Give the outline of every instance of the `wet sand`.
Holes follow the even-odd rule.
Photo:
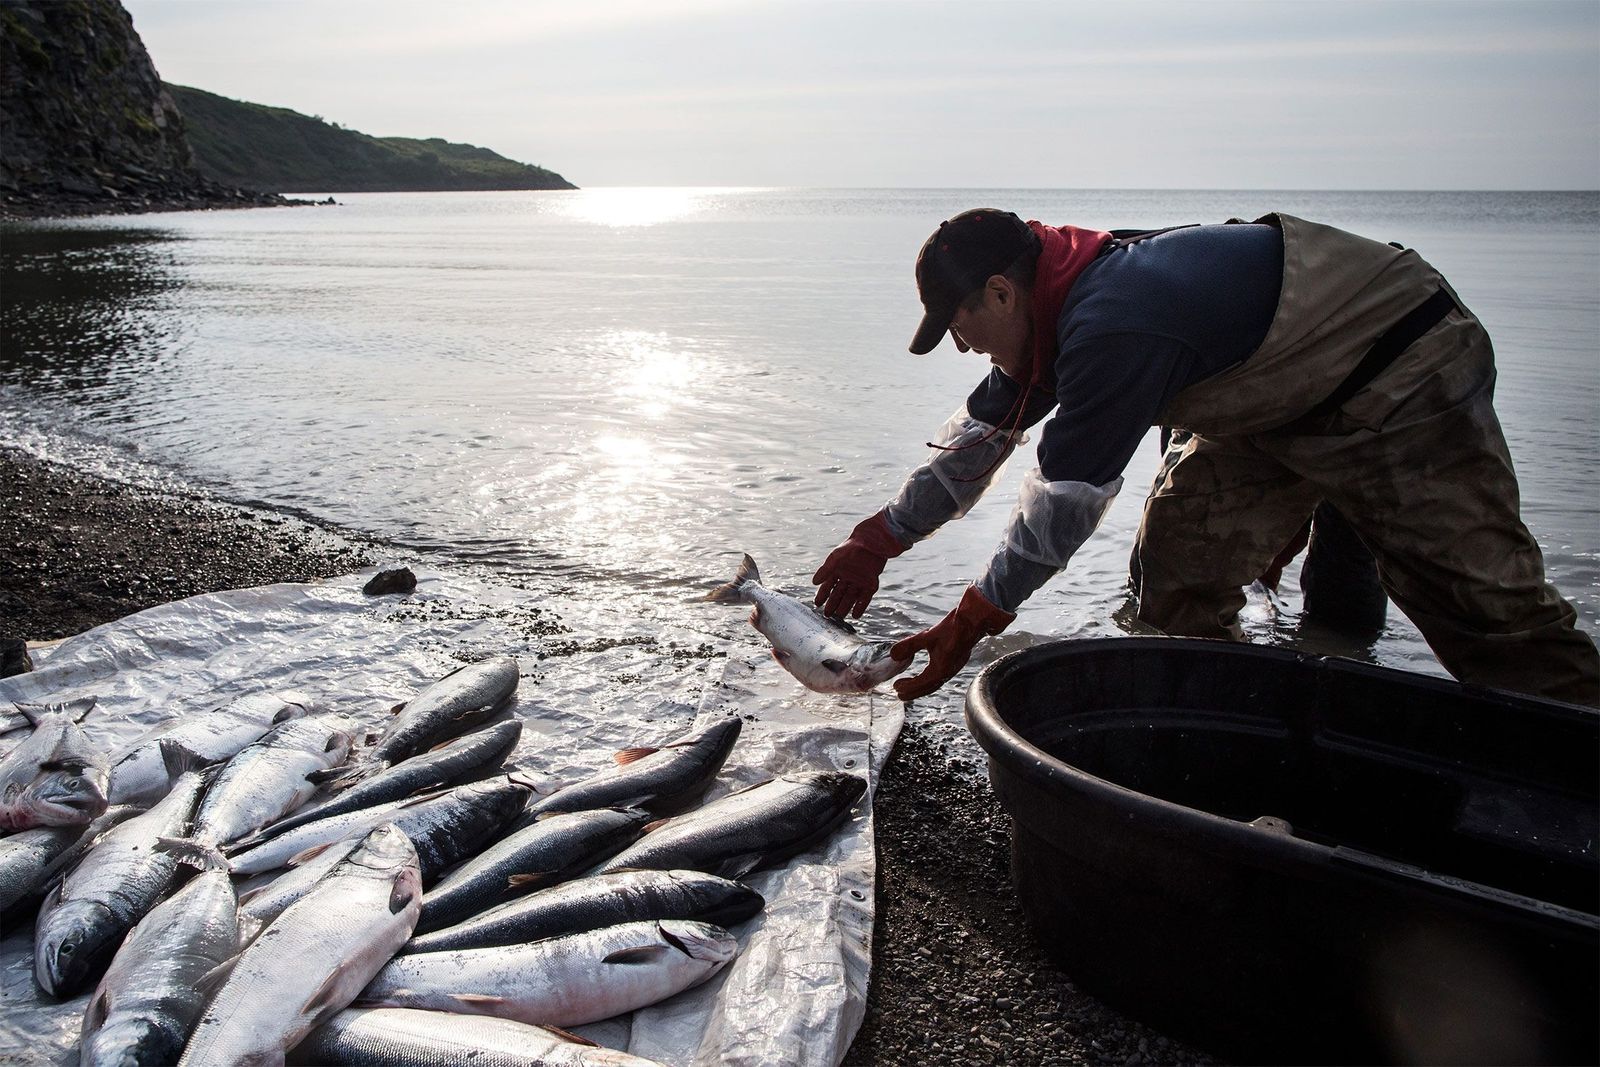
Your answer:
[[[1009,824],[986,783],[972,742],[952,729],[910,722],[886,765],[876,804],[879,863],[878,921],[866,1019],[845,1063],[853,1065],[1210,1063],[1212,1059],[1129,1019],[1084,993],[1048,961],[1029,934],[1012,894],[1007,869]],[[339,575],[384,558],[383,548],[317,526],[192,495],[158,493],[102,479],[0,447],[0,538],[7,564],[0,567],[0,637],[40,641],[65,637],[157,604],[218,590]]]

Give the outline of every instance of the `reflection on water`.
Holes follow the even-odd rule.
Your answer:
[[[654,590],[679,623],[726,631],[743,621],[687,602],[751,552],[772,584],[800,594],[823,555],[857,520],[881,506],[982,372],[981,359],[947,350],[911,358],[904,346],[920,313],[911,279],[913,255],[936,220],[976,204],[1001,204],[1042,219],[1134,228],[1286,210],[1417,247],[1442,269],[1494,334],[1500,363],[1498,405],[1523,483],[1525,516],[1545,547],[1551,575],[1593,628],[1600,615],[1600,481],[1599,372],[1600,194],[1524,194],[606,189],[541,193],[349,195],[339,209],[198,213],[0,231],[0,441],[39,443],[41,434],[99,435],[201,483],[529,581],[609,578],[634,590]],[[1026,604],[1016,626],[983,655],[1023,646],[1038,635],[1101,636],[1124,632],[1126,558],[1158,453],[1152,442],[1135,456],[1123,495],[1069,569]],[[986,502],[891,565],[865,628],[894,635],[928,624],[953,605],[997,542],[1029,459],[1013,461]],[[1430,653],[1399,614],[1371,650],[1300,633],[1293,570],[1281,606],[1253,599],[1244,621],[1255,638],[1437,672]]]
[[[41,228],[7,231],[0,241],[0,304],[3,308],[3,327],[0,331],[0,384],[65,393],[98,390],[115,378],[149,374],[180,341],[176,323],[159,321],[159,312],[172,306],[163,297],[181,284],[165,251],[174,236],[155,230],[99,230]]]
[[[704,195],[695,190],[663,187],[659,188],[596,188],[581,190],[556,202],[556,213],[571,219],[611,227],[633,227],[654,225],[688,215],[703,203]]]

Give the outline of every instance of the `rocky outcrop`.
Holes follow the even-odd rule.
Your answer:
[[[281,197],[231,188],[197,171],[178,108],[162,83],[125,9],[115,0],[0,0],[0,212],[14,216],[103,213],[287,203]]]
[[[488,190],[544,190],[577,188],[556,172],[506,158],[489,149],[435,138],[424,140],[396,137],[376,137],[288,109],[235,100],[189,87],[168,84],[167,89],[182,110],[199,171],[218,181],[256,189],[346,192]]]

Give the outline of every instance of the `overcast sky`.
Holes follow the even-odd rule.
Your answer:
[[[549,167],[581,186],[716,185],[1362,189],[1600,189],[1600,1],[1325,2],[1075,2],[801,0],[124,0],[162,78],[235,98],[296,109],[375,135],[432,136],[483,145],[512,158]]]

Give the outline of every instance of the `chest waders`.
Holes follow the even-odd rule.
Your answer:
[[[1284,238],[1283,282],[1278,308],[1262,346],[1241,364],[1181,391],[1162,415],[1162,423],[1194,434],[1159,476],[1146,506],[1139,536],[1140,620],[1174,635],[1241,639],[1242,588],[1260,574],[1324,499],[1342,513],[1377,560],[1381,583],[1453,676],[1466,681],[1593,705],[1600,704],[1600,662],[1593,641],[1575,627],[1576,612],[1545,580],[1541,551],[1520,519],[1518,483],[1493,406],[1494,360],[1489,336],[1435,269],[1414,252],[1277,213],[1258,221],[1278,226]]]

